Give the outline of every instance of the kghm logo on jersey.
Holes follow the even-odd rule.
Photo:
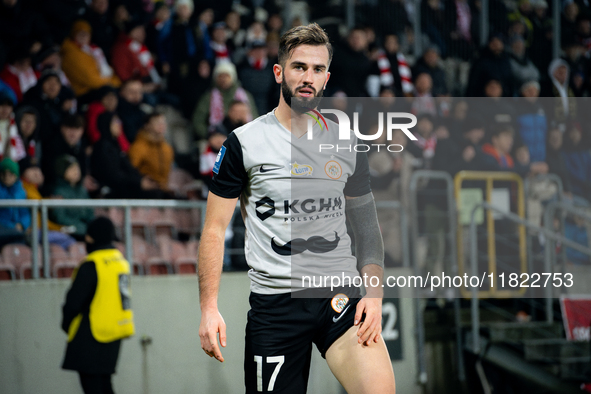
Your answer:
[[[295,176],[311,176],[313,172],[313,167],[309,165],[303,164],[299,164],[295,161],[292,165],[290,162],[291,168],[292,166],[290,173]]]
[[[321,130],[324,130],[323,123],[327,131],[328,130],[328,126],[326,121],[324,117],[316,110],[308,107],[309,111],[305,113],[317,122],[316,123],[320,126]],[[320,120],[321,121],[323,122],[321,124]]]
[[[338,313],[341,313],[347,304],[349,300],[348,296],[344,294],[340,293],[333,297],[331,301],[331,305],[334,311]]]
[[[336,161],[335,160],[331,160],[326,163],[326,164],[324,169],[327,176],[335,180],[340,178],[342,174],[342,168],[340,164]]]

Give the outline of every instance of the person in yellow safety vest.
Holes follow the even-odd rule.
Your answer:
[[[114,225],[108,218],[100,217],[89,223],[85,239],[88,256],[74,272],[72,284],[67,294],[63,308],[62,328],[69,336],[62,369],[78,371],[80,377],[80,381],[85,394],[114,393],[110,376],[114,373],[120,349],[121,339],[134,335],[133,314],[130,305],[130,265],[112,243],[116,239]]]

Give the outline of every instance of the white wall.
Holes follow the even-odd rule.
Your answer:
[[[248,307],[249,281],[245,273],[223,274],[219,307],[227,325],[228,344],[223,353],[226,361],[222,364],[206,356],[200,347],[198,334],[199,314],[197,277],[191,276],[132,277],[133,301],[137,335],[123,342],[116,375],[113,380],[117,394],[178,394],[185,393],[230,394],[243,392],[243,360],[244,332]],[[48,280],[5,282],[0,283],[0,394],[68,394],[81,392],[76,373],[60,369],[67,338],[60,328],[62,303],[70,280]],[[414,383],[416,376],[416,353],[414,337],[414,315],[412,309],[412,299],[401,299],[403,347],[404,361],[394,363],[398,393],[418,393]],[[340,394],[343,390],[330,372],[324,360],[315,351],[310,378],[309,393]],[[140,341],[143,335],[152,337],[152,343],[143,350]]]

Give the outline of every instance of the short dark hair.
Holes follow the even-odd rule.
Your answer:
[[[14,108],[15,106],[15,104],[13,100],[6,94],[2,93],[0,93],[0,106],[10,106]]]
[[[61,122],[60,125],[61,127],[72,128],[84,128],[84,122],[83,118],[79,115],[73,114],[68,114],[63,117]]]
[[[507,123],[501,123],[492,127],[491,128],[490,138],[497,137],[501,134],[503,133],[507,133],[511,135],[512,137],[514,134],[514,130],[511,124]]]
[[[328,36],[324,30],[316,23],[312,23],[305,26],[298,26],[291,29],[282,35],[279,44],[278,59],[280,65],[284,66],[287,60],[295,48],[301,45],[326,46],[328,51],[329,57],[328,65],[330,65],[333,54],[333,49]]]
[[[122,91],[125,87],[131,83],[139,83],[143,85],[143,83],[141,79],[133,77],[122,82],[121,86],[119,87],[119,91]]]
[[[154,111],[152,112],[147,114],[144,118],[144,125],[146,125],[152,121],[152,119],[159,117],[163,117],[165,116],[164,113],[163,113],[159,111]]]
[[[247,105],[244,101],[238,100],[232,100],[229,105],[228,108],[228,109],[236,105]]]

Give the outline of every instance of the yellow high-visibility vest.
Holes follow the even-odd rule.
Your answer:
[[[130,266],[121,253],[115,249],[104,249],[93,252],[87,256],[86,261],[94,261],[97,274],[97,285],[94,297],[90,305],[89,317],[91,333],[98,342],[107,343],[134,335],[133,313],[130,307]],[[68,342],[72,341],[78,330],[83,314],[79,314],[70,325],[68,333]],[[77,269],[72,276],[74,281]]]

